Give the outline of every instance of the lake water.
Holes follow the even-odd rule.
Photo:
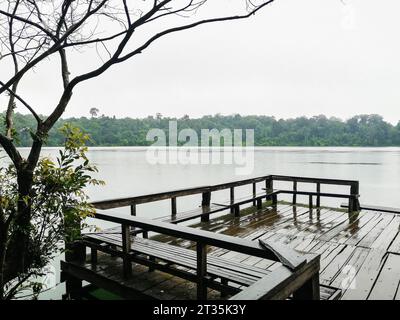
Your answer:
[[[351,179],[360,181],[360,202],[365,204],[400,207],[400,148],[359,148],[337,147],[260,147],[254,149],[254,169],[244,175],[238,175],[237,171],[238,165],[232,164],[154,164],[150,163],[146,148],[138,147],[112,147],[108,148],[91,148],[88,154],[89,158],[98,166],[99,172],[97,178],[104,180],[107,185],[87,190],[93,201],[120,197],[124,197],[226,182],[271,174],[341,179]],[[163,202],[138,206],[138,215],[152,218],[169,213],[169,201]],[[198,199],[188,197],[178,201],[178,210],[182,210],[199,204]],[[42,298],[57,298],[63,290],[62,286],[57,286],[57,290],[45,293]],[[54,157],[57,153],[57,148],[47,148],[43,150],[43,155]],[[343,191],[335,187],[323,187],[322,191],[330,192],[335,191]],[[321,204],[334,205],[339,205],[340,201],[330,200],[325,203],[323,199]],[[241,188],[238,193],[249,193],[249,186],[247,190]],[[310,186],[304,185],[298,189],[309,190]],[[129,212],[128,207],[114,211]],[[226,198],[226,195],[220,194],[215,197]],[[22,148],[22,153],[28,152]],[[59,267],[55,261],[56,269]]]

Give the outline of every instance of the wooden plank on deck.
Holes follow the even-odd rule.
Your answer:
[[[394,254],[389,254],[383,266],[376,282],[368,298],[370,300],[391,300],[395,299],[399,285],[400,281],[400,255]]]

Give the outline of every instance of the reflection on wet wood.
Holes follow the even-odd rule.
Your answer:
[[[278,203],[276,208],[269,207],[244,209],[239,217],[234,217],[230,214],[213,218],[206,222],[195,223],[192,227],[256,241],[260,239],[281,243],[300,251],[320,254],[320,282],[327,287],[321,287],[321,299],[330,299],[329,287],[342,289],[342,299],[400,299],[400,269],[400,216],[394,213],[376,212],[365,210],[352,214],[332,208],[321,208],[312,212],[306,206]],[[147,272],[147,268],[133,263],[133,277],[123,282],[134,291],[138,291],[143,295],[158,299],[192,299],[196,297],[196,284],[160,271]],[[208,255],[228,259],[233,262],[265,269],[271,271],[281,265],[276,262],[223,249],[210,247]],[[87,268],[99,274],[117,281],[120,273],[117,269],[122,270],[122,261],[116,257],[112,258],[99,254],[97,266],[86,264]],[[155,235],[153,239],[187,248],[195,249],[191,241],[173,239],[167,236]],[[208,299],[221,299],[220,293],[214,290],[208,289]]]

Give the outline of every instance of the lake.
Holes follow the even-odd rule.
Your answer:
[[[124,197],[198,186],[214,184],[271,174],[276,174],[341,179],[352,179],[360,181],[360,203],[365,204],[400,207],[400,148],[360,148],[338,147],[258,147],[254,148],[254,169],[244,175],[238,175],[237,171],[238,165],[222,163],[212,164],[195,164],[191,163],[183,164],[152,164],[148,156],[147,149],[142,147],[101,147],[89,149],[88,157],[98,166],[99,172],[96,177],[105,181],[107,185],[100,187],[94,187],[87,190],[93,201],[120,197]],[[149,204],[138,206],[138,215],[152,218],[169,213],[169,201],[163,203]],[[56,290],[43,294],[41,298],[59,298],[64,286],[57,286]],[[178,203],[178,209],[193,207],[193,199],[189,198]],[[57,148],[45,148],[42,155],[53,157],[57,154]],[[326,203],[322,199],[322,204],[339,205],[340,202]],[[127,207],[116,211],[130,212]],[[326,188],[321,191],[340,191]],[[58,261],[55,261],[55,269],[58,269]],[[220,150],[219,153],[227,153],[227,150]],[[21,149],[22,153],[26,153],[28,149]],[[245,193],[247,190],[241,190],[237,193]],[[203,149],[200,153],[208,152]],[[196,150],[192,151],[196,156]]]

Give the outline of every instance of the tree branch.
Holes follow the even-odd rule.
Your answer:
[[[12,90],[7,88],[5,90],[9,92],[10,96],[11,95],[21,102],[31,113],[35,118],[38,123],[42,123],[42,120],[30,105],[22,98]],[[5,84],[1,81],[0,80],[0,85],[5,86]]]
[[[6,152],[9,157],[12,161],[16,168],[20,167],[23,161],[23,160],[20,154],[14,145],[11,139],[8,138],[2,134],[0,134],[0,143]]]
[[[135,55],[140,53],[149,46],[156,40],[168,34],[185,30],[193,28],[200,25],[205,24],[216,22],[222,22],[226,21],[239,20],[248,18],[253,15],[264,7],[275,1],[273,0],[269,0],[247,14],[243,15],[231,16],[218,18],[208,19],[203,20],[190,24],[186,25],[165,30],[157,34],[152,37],[145,43],[130,53],[120,58],[118,58],[117,63],[122,62],[134,56]]]
[[[59,50],[62,46],[66,39],[85,23],[88,18],[99,11],[109,0],[104,0],[99,3],[97,7],[89,11],[75,24],[68,29],[58,40],[53,34],[46,31],[45,34],[51,34],[51,38],[53,39],[54,43],[50,48],[35,59],[31,61],[26,65],[15,75],[6,82],[0,89],[0,95],[4,92],[16,81],[20,80],[26,72],[30,70],[41,61]],[[25,22],[29,24],[30,21],[25,21],[27,20],[16,16],[19,20]],[[6,15],[6,16],[10,16],[10,14],[4,11],[0,10],[0,14],[2,13]],[[43,29],[39,24],[40,30]]]

